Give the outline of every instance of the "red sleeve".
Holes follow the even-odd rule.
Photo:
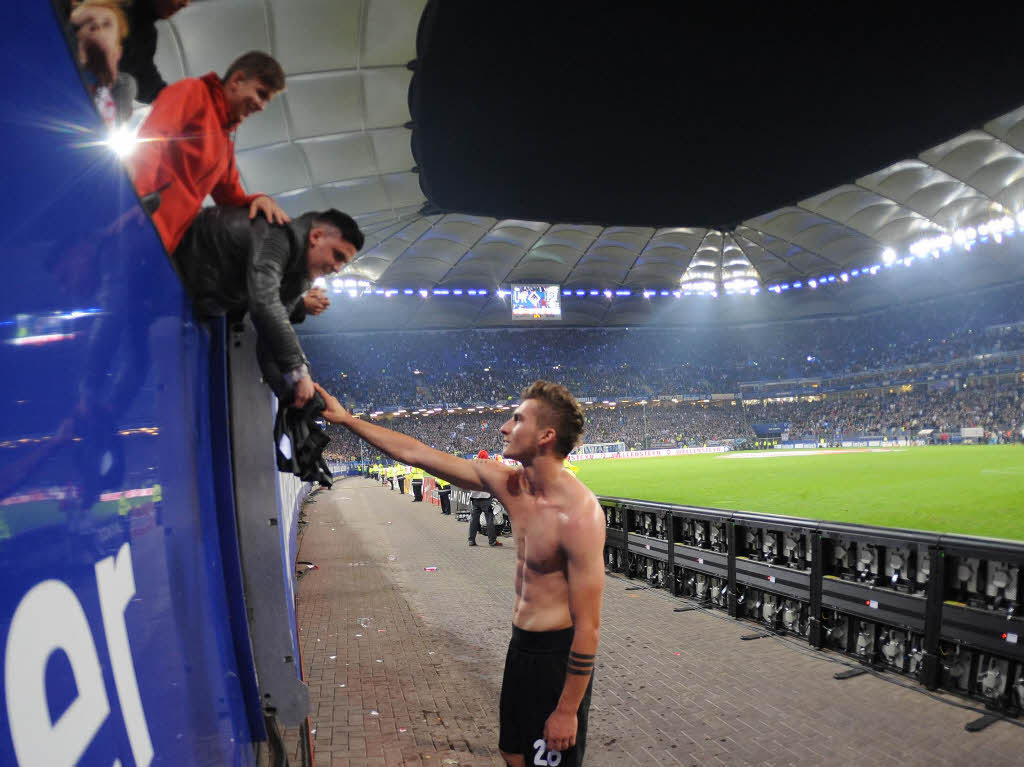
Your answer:
[[[131,163],[136,191],[142,196],[162,188],[185,170],[182,164],[175,156],[175,147],[197,122],[203,103],[202,82],[196,79],[185,79],[164,88],[154,102],[150,113],[140,128],[138,136],[140,142],[132,157]]]

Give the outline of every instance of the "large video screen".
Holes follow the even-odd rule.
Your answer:
[[[511,288],[511,307],[513,316],[553,319],[561,318],[560,300],[561,292],[559,285],[541,284],[513,284]]]

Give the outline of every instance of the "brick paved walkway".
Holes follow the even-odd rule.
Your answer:
[[[466,546],[468,525],[440,515],[437,507],[383,489],[370,480],[348,478],[306,505],[307,520],[298,557],[319,565],[300,581],[297,604],[303,659],[313,701],[314,741],[317,767],[408,764],[429,767],[499,765],[497,703],[510,626],[514,551],[508,538],[503,548]],[[894,684],[870,675],[834,681],[839,656],[814,652],[804,644],[776,638],[741,641],[757,627],[716,613],[672,611],[684,603],[662,591],[635,589],[638,583],[608,576],[587,751],[587,766],[648,765],[985,765],[1020,764],[1024,753],[1024,729],[1000,721],[978,734],[965,733],[963,725],[979,715]],[[286,733],[294,749],[296,733]]]

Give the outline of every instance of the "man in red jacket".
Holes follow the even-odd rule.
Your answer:
[[[240,182],[235,160],[232,133],[244,119],[263,108],[285,85],[284,71],[276,60],[263,52],[248,52],[233,62],[222,79],[212,72],[200,78],[187,78],[164,88],[154,103],[150,114],[139,129],[139,142],[130,165],[136,190],[141,197],[159,191],[161,200],[153,219],[165,248],[172,254],[198,213],[206,196],[211,195],[218,204],[249,208],[250,219],[262,212],[271,223],[282,224],[290,220],[287,214],[268,196],[263,194],[247,195]]]

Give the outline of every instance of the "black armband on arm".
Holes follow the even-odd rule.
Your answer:
[[[578,653],[570,650],[567,668],[567,673],[586,676],[592,674],[594,665],[594,661],[595,655],[590,655]]]

